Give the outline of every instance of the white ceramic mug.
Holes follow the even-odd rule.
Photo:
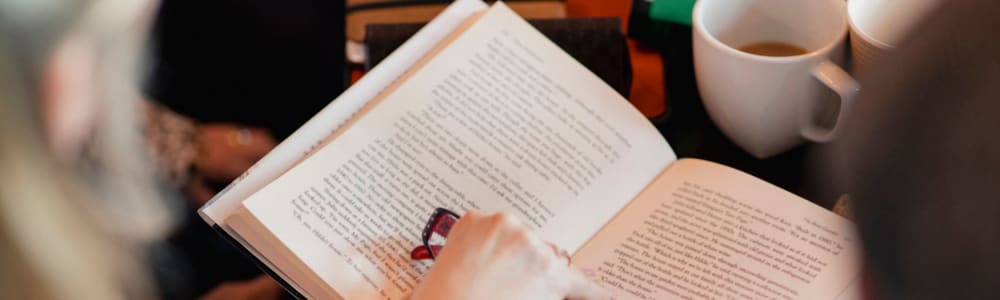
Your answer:
[[[915,25],[932,9],[938,4],[941,0],[848,0],[848,12],[850,28],[850,36],[853,71],[862,71],[870,66],[872,62],[894,48],[907,33]]]
[[[833,139],[859,88],[857,82],[839,66],[844,58],[844,44],[848,28],[845,4],[843,0],[698,0],[693,11],[693,48],[697,83],[702,100],[711,118],[730,139],[745,150],[758,158],[765,158],[785,151],[806,141],[824,142]],[[805,54],[781,57],[756,55],[738,50],[741,46],[763,42],[778,42],[795,45],[806,50]]]

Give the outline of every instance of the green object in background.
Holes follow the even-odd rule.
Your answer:
[[[650,18],[657,20],[672,22],[688,25],[692,25],[692,11],[696,0],[652,0],[650,11]]]

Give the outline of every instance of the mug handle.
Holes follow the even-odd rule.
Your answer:
[[[835,137],[845,118],[845,114],[849,111],[860,89],[860,85],[855,79],[839,66],[830,61],[825,61],[820,63],[812,69],[811,74],[817,79],[839,95],[841,103],[839,112],[835,123],[832,128],[823,128],[813,123],[808,124],[799,132],[803,137],[814,142],[828,142]]]

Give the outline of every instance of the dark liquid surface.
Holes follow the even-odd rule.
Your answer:
[[[806,54],[808,51],[798,46],[786,43],[778,42],[761,42],[747,45],[740,47],[739,50],[745,52],[758,55],[767,56],[775,56],[779,57],[784,56],[792,56]]]

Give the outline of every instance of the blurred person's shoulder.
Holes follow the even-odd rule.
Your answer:
[[[880,145],[903,139],[928,143],[942,147],[955,146],[955,139],[979,139],[994,140],[993,133],[1000,125],[1000,17],[1000,1],[942,1],[940,5],[894,52],[887,56],[870,72],[858,75],[864,88],[852,116],[854,120],[845,132],[844,140],[866,152],[876,150],[862,145]]]
[[[881,60],[869,73],[859,75],[863,90],[839,141],[834,146],[834,160],[852,197],[855,217],[865,245],[866,263],[882,298],[907,299],[976,299],[993,297],[1000,292],[1000,278],[993,275],[1000,266],[1000,235],[1000,183],[1000,80],[1000,1],[942,1],[940,6],[892,53]]]

